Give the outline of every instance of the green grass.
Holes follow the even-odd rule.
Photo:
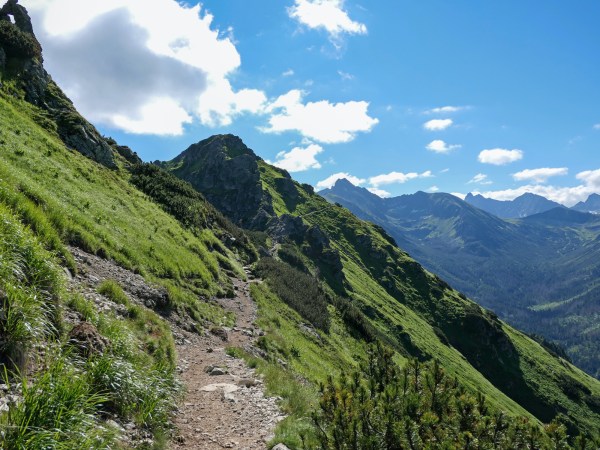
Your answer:
[[[274,207],[278,214],[289,213],[300,216],[307,225],[319,226],[329,237],[333,249],[338,251],[343,265],[344,280],[341,286],[329,283],[329,287],[360,310],[395,349],[399,360],[416,357],[425,361],[435,356],[450,375],[456,376],[469,391],[484,393],[494,409],[501,410],[512,416],[524,416],[537,423],[536,416],[547,423],[561,411],[571,434],[577,433],[577,429],[592,433],[597,432],[600,419],[597,404],[599,383],[564,361],[554,356],[530,338],[513,330],[420,267],[405,253],[395,247],[392,240],[380,228],[356,218],[347,209],[332,205],[297,184],[298,198],[291,202],[278,193],[275,184],[280,173],[261,163],[263,186],[274,198]],[[365,356],[361,346],[352,346],[354,351],[346,352],[347,337],[340,333],[323,334],[325,344],[320,346],[302,334],[297,328],[301,319],[283,311],[274,294],[266,291],[264,284],[251,290],[260,305],[259,316],[268,330],[264,348],[286,359],[291,369],[313,381],[329,374],[339,373],[341,365],[346,370]],[[301,258],[305,268],[315,271],[315,260]],[[316,371],[311,375],[301,361],[305,358]],[[291,346],[299,350],[300,358],[290,357]],[[330,305],[331,317],[339,317],[339,311]],[[327,344],[332,340],[340,339],[333,348]],[[565,384],[571,384],[571,394],[567,395]],[[313,351],[310,345],[318,345]]]
[[[175,292],[172,308],[190,307],[201,321],[220,315],[221,308],[213,304],[193,305],[200,299],[223,294],[230,284],[226,271],[240,275],[244,274],[235,254],[224,246],[211,230],[190,230],[129,183],[129,174],[123,171],[107,169],[75,152],[68,150],[57,136],[38,126],[33,118],[39,111],[34,107],[7,95],[0,89],[0,202],[8,206],[35,231],[48,249],[60,255],[64,263],[74,270],[74,262],[64,244],[76,245],[92,253],[115,260],[119,264],[141,274],[151,281],[162,285]],[[188,299],[180,305],[177,300]]]
[[[97,288],[98,293],[105,296],[114,302],[121,305],[129,306],[130,302],[129,299],[121,287],[116,281],[112,280],[104,280]]]

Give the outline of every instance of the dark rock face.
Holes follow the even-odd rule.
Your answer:
[[[9,15],[12,15],[15,22],[16,27],[20,30],[24,32],[29,34],[34,35],[33,28],[31,21],[26,9],[18,4],[18,0],[8,0],[4,6],[0,10],[0,20],[11,22],[10,21]]]
[[[18,4],[16,0],[9,0],[0,10],[0,77],[14,79],[25,94],[25,100],[50,113],[50,117],[56,122],[58,134],[65,144],[86,156],[110,168],[116,168],[114,154],[111,147],[95,128],[78,113],[71,102],[53,80],[43,67],[42,49],[33,32],[32,24],[26,9]],[[15,24],[11,22],[9,15],[13,17]]]
[[[142,164],[143,161],[141,159],[129,146],[114,145],[113,148],[126,160],[132,164],[136,165],[137,164]]]
[[[223,213],[235,223],[245,228],[258,229],[264,229],[270,218],[275,215],[271,203],[270,198],[263,190],[256,155],[243,143],[239,137],[231,135],[217,135],[192,145],[175,159],[165,165],[177,176],[189,182]]]
[[[77,325],[75,325],[69,333],[68,338],[69,343],[81,354],[86,357],[91,355],[104,353],[109,343],[108,340],[99,333],[95,326],[88,322],[81,322]]]

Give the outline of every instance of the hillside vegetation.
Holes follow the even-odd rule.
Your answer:
[[[597,428],[599,413],[596,401],[600,392],[597,382],[525,335],[509,327],[425,270],[396,246],[394,240],[378,226],[359,220],[346,209],[332,204],[313,192],[311,187],[294,183],[287,173],[255,157],[255,165],[249,169],[260,176],[261,186],[252,194],[260,208],[236,219],[241,223],[253,224],[260,252],[291,266],[287,271],[298,270],[320,278],[319,285],[327,299],[331,324],[329,329],[316,321],[314,334],[319,335],[324,348],[338,349],[333,355],[313,350],[313,334],[294,331],[312,318],[300,308],[295,308],[301,317],[284,326],[287,315],[273,299],[287,297],[276,274],[285,270],[273,268],[261,271],[268,285],[261,288],[259,306],[280,311],[265,326],[268,330],[265,347],[277,352],[297,371],[309,380],[324,381],[320,367],[330,367],[332,355],[338,373],[347,370],[346,360],[360,361],[365,359],[365,346],[350,343],[377,339],[394,348],[399,364],[414,358],[424,361],[435,359],[467,389],[484,393],[493,408],[515,415],[533,416],[546,424],[559,415],[572,431],[585,428],[592,432]],[[192,146],[184,154],[195,161],[201,161],[187,180],[210,178],[207,172],[218,171],[225,186],[235,186],[235,178],[220,169],[219,160],[234,166],[237,155],[247,158],[248,150],[241,151],[239,138],[227,135],[213,137]],[[340,319],[354,340],[340,346],[347,338],[335,325]],[[232,205],[216,202],[225,214]],[[174,173],[187,173],[180,164],[174,169]],[[287,304],[294,308],[293,301],[285,300]],[[209,188],[218,190],[218,182]]]
[[[321,193],[326,199],[344,205],[361,218],[375,222],[386,229],[414,258],[480,304],[495,311],[500,317],[516,327],[564,347],[571,360],[579,367],[596,377],[600,377],[600,330],[597,325],[600,318],[599,286],[600,262],[596,256],[599,249],[600,217],[560,207],[519,219],[505,220],[472,206],[450,194],[421,192],[392,198],[382,199],[362,188],[354,186],[345,180],[339,180],[334,187]],[[526,207],[528,201],[538,202],[539,198],[532,196],[522,196],[520,205],[516,200],[514,207]],[[544,199],[541,203],[548,209],[553,205]]]
[[[227,353],[245,358],[264,375],[266,390],[281,397],[281,407],[289,416],[278,425],[276,438],[293,448],[375,448],[381,441],[352,441],[355,429],[363,437],[389,425],[395,432],[414,435],[413,447],[462,448],[466,442],[509,446],[526,438],[530,448],[594,448],[600,421],[600,383],[472,302],[414,261],[378,226],[358,219],[345,208],[330,204],[308,186],[295,183],[286,172],[264,163],[234,135],[215,136],[192,146],[177,160],[157,166],[142,163],[131,151],[102,136],[79,114],[42,69],[40,53],[12,54],[0,73],[0,266],[0,363],[6,386],[0,416],[0,447],[8,449],[44,449],[167,448],[173,414],[180,392],[171,322],[199,334],[234,322],[213,299],[233,296],[232,279],[246,277],[243,266],[249,265],[264,281],[252,284],[251,293],[259,308],[258,326],[265,331],[252,355],[243,349],[230,348]],[[116,280],[103,280],[91,300],[78,290],[78,248],[139,274],[157,294],[149,302],[134,300]],[[359,417],[354,395],[370,396],[366,411],[388,423]],[[0,21],[12,38],[30,40],[33,35],[5,24],[1,12]],[[410,380],[414,380],[404,396],[389,396]],[[19,21],[26,18],[13,0],[9,4]],[[45,94],[32,97],[31,81]],[[37,67],[40,79],[31,79],[30,67]],[[501,429],[496,437],[490,437],[491,427]],[[342,376],[353,373],[350,385]]]

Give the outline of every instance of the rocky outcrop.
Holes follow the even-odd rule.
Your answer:
[[[42,48],[35,36],[30,18],[25,8],[18,4],[18,0],[9,0],[0,10],[0,79],[12,79],[23,92],[25,100],[48,112],[50,118],[56,123],[56,132],[67,146],[100,163],[109,168],[116,168],[115,156],[111,147],[95,128],[78,113],[72,103],[52,79],[43,66]]]
[[[275,216],[269,195],[263,191],[257,159],[253,151],[246,146],[239,137],[232,135],[216,135],[192,145],[172,161],[162,164],[180,178],[189,182],[211,202],[218,209],[236,224],[245,228],[258,229],[264,229],[270,218]]]
[[[95,326],[88,322],[81,322],[74,326],[68,335],[68,341],[73,347],[78,352],[82,355],[87,357],[91,355],[99,354],[103,354],[109,344],[108,340],[99,333]]]

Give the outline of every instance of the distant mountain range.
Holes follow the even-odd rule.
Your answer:
[[[471,195],[464,201],[450,194],[418,192],[414,194],[384,199],[345,180],[340,180],[331,188],[319,193],[329,201],[341,204],[358,216],[381,226],[420,263],[484,306],[492,309],[509,322],[531,333],[541,334],[563,345],[576,363],[598,378],[600,371],[600,282],[600,216],[567,208],[534,194],[526,194],[511,202],[499,202]],[[497,208],[495,215],[474,206],[471,202]],[[508,216],[527,216],[519,219],[502,219],[497,214]],[[592,205],[596,196],[591,196],[585,204]]]
[[[544,197],[530,193],[526,193],[510,201],[501,201],[484,197],[478,194],[474,195],[470,193],[463,199],[468,203],[478,208],[493,214],[501,218],[520,218],[550,210],[550,209],[563,206],[556,202],[549,200]]]
[[[526,193],[512,200],[503,201],[487,198],[479,194],[468,193],[464,201],[478,208],[505,219],[518,218],[523,218],[531,215],[541,213],[559,207],[565,206],[550,200],[542,196],[531,193]],[[579,202],[570,209],[578,211],[596,214],[600,214],[600,195],[596,194],[591,194],[585,202]]]

